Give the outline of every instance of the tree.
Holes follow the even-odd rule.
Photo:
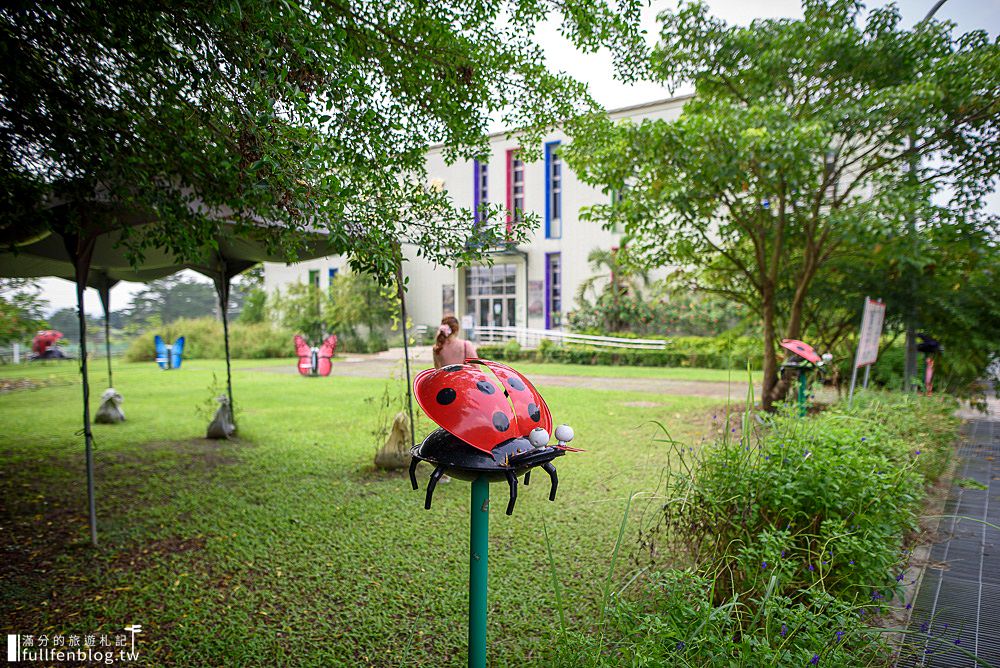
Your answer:
[[[399,241],[414,243],[423,254],[443,261],[470,260],[505,239],[504,225],[474,225],[472,212],[456,206],[445,191],[428,187],[423,161],[426,145],[443,142],[451,159],[486,155],[488,126],[498,120],[522,131],[526,156],[534,155],[546,126],[594,106],[582,84],[546,70],[534,27],[558,11],[562,33],[585,51],[610,45],[627,73],[636,70],[626,56],[643,39],[638,28],[639,0],[554,2],[533,0],[346,2],[243,0],[239,3],[77,2],[63,0],[43,3],[12,2],[0,9],[0,244],[22,240],[47,224],[45,200],[58,199],[71,224],[85,222],[82,203],[98,200],[136,210],[157,222],[137,233],[116,217],[110,223],[129,232],[125,241],[139,263],[145,247],[167,248],[184,260],[197,259],[214,241],[220,217],[240,222],[240,233],[262,236],[292,260],[302,233],[319,227],[331,233],[333,252],[350,253],[353,265],[387,281],[394,273]]]
[[[79,320],[76,308],[62,308],[52,313],[47,319],[49,328],[57,330],[63,333],[67,340],[78,343],[80,339]],[[88,339],[95,339],[104,342],[104,323],[103,318],[86,314],[87,321]]]
[[[19,342],[29,340],[39,329],[44,329],[47,325],[43,316],[43,312],[48,303],[41,295],[41,290],[33,280],[9,279],[0,279],[0,343]]]
[[[995,275],[1000,263],[1000,250],[991,221],[951,216],[944,208],[923,214],[916,245],[908,231],[908,221],[901,221],[898,230],[875,243],[855,246],[853,252],[840,254],[814,282],[805,305],[808,338],[845,361],[853,359],[864,296],[881,297],[888,304],[884,346],[892,344],[904,333],[907,315],[914,311],[924,330],[943,344],[945,352],[938,360],[935,388],[961,395],[981,395],[983,388],[979,383],[991,360],[1000,350],[1000,284]],[[911,294],[911,275],[916,270],[920,291]]]
[[[131,304],[125,311],[126,322],[131,325],[145,325],[154,321],[158,324],[167,324],[181,318],[195,318],[216,315],[218,311],[218,303],[215,290],[212,285],[206,282],[188,279],[176,274],[149,283],[133,296]]]
[[[643,297],[643,290],[649,283],[648,273],[622,263],[617,249],[609,250],[595,248],[588,254],[588,263],[594,274],[579,284],[576,295],[577,309],[568,317],[575,328],[595,326],[605,332],[638,331],[637,324],[646,322],[651,318],[650,311]]]
[[[974,219],[997,232],[996,220],[984,215],[980,206],[1000,170],[1000,48],[981,31],[955,36],[951,24],[929,21],[912,30],[901,29],[898,9],[892,5],[866,13],[856,0],[805,0],[803,20],[758,20],[746,27],[730,26],[710,16],[704,4],[692,3],[662,14],[661,42],[653,54],[650,69],[654,78],[672,87],[690,80],[697,90],[678,119],[616,125],[596,116],[575,123],[573,144],[565,150],[567,160],[585,182],[620,189],[629,186],[629,196],[612,205],[592,207],[589,216],[610,226],[621,223],[633,239],[627,250],[632,261],[645,266],[676,264],[700,267],[702,286],[751,307],[762,321],[764,356],[764,406],[769,407],[787,389],[777,376],[777,344],[780,337],[800,338],[808,324],[806,307],[812,286],[834,259],[857,243],[889,239],[910,216],[922,221],[938,212],[930,204],[933,194],[946,199],[950,219]],[[918,271],[921,260],[910,254],[904,271]]]
[[[363,324],[369,336],[376,334],[380,328],[389,325],[398,315],[399,307],[395,285],[381,286],[371,275],[355,272],[338,274],[331,283],[329,295],[332,320],[338,330],[349,330],[353,336],[357,337],[357,327]]]

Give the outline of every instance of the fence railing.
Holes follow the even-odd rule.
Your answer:
[[[669,345],[669,341],[657,339],[641,339],[588,335],[557,330],[533,329],[519,327],[479,326],[474,330],[477,341],[483,343],[506,342],[514,339],[523,347],[532,348],[537,347],[542,340],[548,340],[561,344],[582,344],[595,346],[638,349],[663,350]]]
[[[9,344],[0,346],[0,364],[25,363],[31,360],[32,353],[31,346],[24,344]],[[106,352],[103,341],[91,340],[88,336],[88,359],[104,359]],[[129,341],[112,342],[111,351],[112,358],[122,357],[130,346]],[[67,356],[74,359],[79,357],[79,344],[66,344],[57,346]]]

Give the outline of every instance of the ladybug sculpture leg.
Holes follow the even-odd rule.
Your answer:
[[[510,489],[510,496],[508,505],[506,509],[506,515],[512,515],[517,497],[517,478],[512,470],[506,470],[506,476]]]
[[[551,462],[547,462],[542,465],[542,468],[549,474],[551,481],[551,485],[549,499],[550,501],[554,501],[558,485],[558,479],[555,466]]]
[[[525,473],[523,482],[525,486],[528,486],[530,481],[531,470],[530,469]]]
[[[420,460],[415,457],[411,457],[411,462],[409,468],[409,476],[413,490],[418,490],[418,484],[416,478],[416,469],[418,464]]]
[[[432,496],[437,483],[444,473],[444,468],[438,465],[431,474],[428,484],[425,501],[425,509],[429,510],[431,508]]]

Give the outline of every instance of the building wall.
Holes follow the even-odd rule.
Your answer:
[[[608,202],[608,195],[579,181],[563,161],[562,168],[562,235],[558,238],[546,238],[546,162],[545,158],[524,165],[525,209],[538,215],[541,224],[516,249],[493,255],[494,264],[512,264],[516,273],[514,318],[516,325],[542,329],[556,323],[546,321],[546,269],[548,256],[559,253],[562,273],[562,314],[572,309],[576,292],[580,284],[592,275],[586,256],[595,248],[611,249],[618,246],[621,235],[601,228],[598,224],[578,220],[581,207]],[[444,313],[444,296],[450,288],[454,290],[455,315],[461,320],[469,311],[466,301],[467,270],[434,264],[416,256],[415,249],[404,247],[404,274],[409,277],[407,308],[413,323],[436,326]],[[476,170],[473,162],[445,163],[441,146],[428,149],[426,165],[430,182],[440,181],[459,207],[473,208]],[[310,270],[319,271],[320,287],[327,287],[329,268],[344,269],[347,259],[337,256],[289,265],[265,263],[265,288],[270,292],[291,282],[308,280]],[[504,132],[491,136],[491,154],[487,162],[487,202],[506,206],[508,150],[519,148],[517,138],[508,139]],[[614,120],[671,119],[678,117],[687,96],[609,112]],[[569,143],[569,139],[559,128],[545,137],[545,142]],[[535,309],[529,314],[529,302],[534,302]]]

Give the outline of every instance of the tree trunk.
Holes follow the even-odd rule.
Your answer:
[[[762,311],[764,356],[761,404],[764,410],[771,411],[773,403],[772,394],[778,381],[777,372],[777,358],[775,350],[776,339],[775,328],[775,309],[773,288],[768,287],[763,290],[763,307]]]

